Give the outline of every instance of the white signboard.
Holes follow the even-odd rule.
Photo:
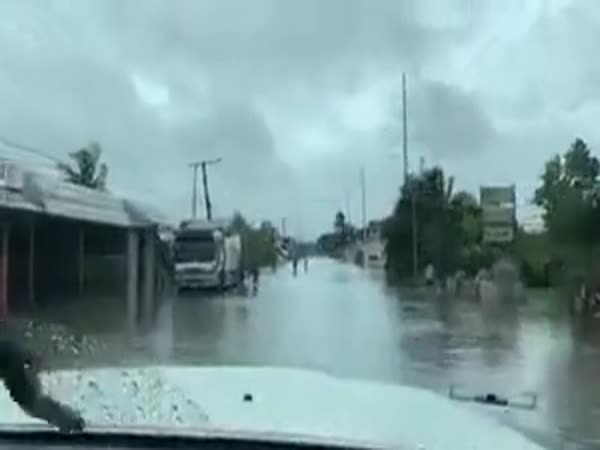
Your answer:
[[[484,226],[483,235],[483,243],[511,243],[514,239],[515,214],[516,210],[516,198],[515,185],[510,186],[489,186],[480,188],[480,200],[482,207],[482,217]]]
[[[513,206],[492,206],[484,205],[482,209],[482,216],[483,222],[487,224],[491,224],[506,225],[514,223],[514,216],[515,210]]]
[[[512,242],[514,238],[514,229],[512,225],[508,226],[496,226],[484,226],[483,233],[483,243],[505,243]]]
[[[499,187],[491,187],[480,187],[480,201],[481,205],[499,205],[509,203],[514,204],[516,199],[515,192],[515,186]]]

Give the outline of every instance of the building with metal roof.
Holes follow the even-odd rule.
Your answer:
[[[86,279],[90,278],[85,266],[86,248],[97,249],[110,248],[110,252],[121,254],[125,262],[123,272],[127,272],[127,310],[132,322],[138,319],[138,303],[147,317],[151,316],[157,273],[163,269],[156,246],[160,245],[158,229],[169,224],[168,218],[155,208],[135,200],[122,198],[109,192],[95,190],[73,184],[51,175],[37,172],[10,160],[0,158],[0,319],[8,314],[10,299],[18,297],[15,289],[21,279],[27,278],[27,290],[31,303],[42,295],[35,289],[42,279],[53,280],[65,277],[64,271],[77,272],[80,294]],[[139,299],[137,287],[142,284],[143,298]],[[73,260],[77,261],[77,270],[71,270],[70,266]],[[22,268],[28,273],[27,277],[21,277]],[[20,269],[11,269],[11,265]]]
[[[124,227],[136,227],[149,225],[168,223],[167,217],[155,208],[134,200],[124,199],[107,192],[100,191],[76,185],[52,176],[24,169],[14,162],[6,160],[0,160],[0,208],[8,208],[16,210],[27,210],[71,219]]]

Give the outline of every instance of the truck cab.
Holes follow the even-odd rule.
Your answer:
[[[178,288],[224,288],[240,283],[241,265],[241,240],[238,234],[232,232],[225,224],[217,222],[193,221],[187,221],[182,223],[176,234],[174,244],[175,274],[176,283]]]

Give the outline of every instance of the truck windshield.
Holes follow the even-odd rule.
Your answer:
[[[194,261],[203,262],[214,261],[216,254],[216,245],[212,234],[204,233],[195,233],[178,236],[175,242],[175,258],[176,262],[187,262]]]

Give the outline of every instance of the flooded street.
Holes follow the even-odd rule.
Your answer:
[[[5,384],[30,388],[32,379],[11,383],[38,365],[14,351],[14,342],[39,357],[40,371],[59,380],[66,371],[111,368],[104,372],[210,373],[221,383],[227,365],[234,372],[300,372],[296,370],[236,370],[240,367],[289,367],[330,382],[334,377],[411,387],[391,390],[361,382],[370,389],[408,393],[395,402],[367,396],[379,416],[357,405],[357,387],[339,397],[351,404],[336,411],[362,412],[377,428],[436,437],[430,448],[447,450],[473,429],[486,438],[481,446],[503,447],[493,434],[498,423],[457,429],[462,415],[453,402],[488,415],[548,448],[600,448],[600,129],[594,124],[600,102],[598,58],[592,56],[596,33],[600,38],[600,1],[514,1],[506,9],[491,1],[346,0],[314,1],[15,1],[0,1],[1,98],[0,167],[0,336]],[[415,398],[429,397],[450,412],[431,412],[440,427],[411,428],[399,415],[420,419],[406,399],[416,393]],[[284,378],[274,398],[297,414],[300,408],[279,393],[327,401],[327,395],[310,395]],[[465,298],[435,291],[436,279],[444,279]],[[23,393],[37,408],[56,410],[30,392]],[[412,280],[400,288],[387,285],[384,272],[395,280]],[[175,285],[213,289],[176,293]],[[252,385],[241,396],[243,404],[254,401]],[[259,288],[236,286],[256,280],[261,267]],[[190,375],[193,388],[206,385]],[[205,388],[222,402],[220,391]],[[161,397],[150,392],[147,405]]]
[[[257,297],[235,295],[203,297],[195,293],[186,293],[161,311],[160,327],[154,338],[154,356],[165,362],[210,365],[272,365],[308,368],[341,376],[420,386],[447,395],[451,383],[472,393],[494,392],[500,395],[513,396],[525,392],[538,393],[538,405],[535,411],[515,410],[508,411],[495,407],[482,407],[484,411],[547,442],[566,436],[582,441],[600,437],[595,423],[600,404],[600,390],[596,388],[600,359],[600,338],[596,323],[571,323],[563,308],[546,293],[531,293],[528,304],[511,307],[486,307],[470,302],[454,302],[416,297],[415,293],[400,292],[385,287],[382,280],[353,266],[322,259],[312,261],[308,273],[301,271],[294,278],[289,267],[282,267],[273,275],[265,271]]]
[[[526,303],[520,305],[486,306],[470,301],[449,301],[419,293],[388,288],[379,275],[328,259],[313,259],[307,274],[301,269],[294,278],[290,266],[281,266],[275,274],[264,269],[257,295],[187,292],[164,304],[159,313],[157,330],[133,354],[119,341],[120,337],[107,331],[109,325],[119,326],[119,319],[98,301],[96,310],[57,312],[63,322],[71,322],[70,329],[84,330],[108,350],[103,353],[94,352],[78,357],[79,363],[97,365],[136,365],[157,364],[282,366],[312,369],[338,376],[424,387],[447,397],[451,384],[473,395],[491,392],[511,398],[527,392],[539,395],[535,411],[466,404],[524,432],[549,448],[588,448],[563,442],[598,440],[600,436],[596,423],[600,407],[600,389],[596,388],[600,366],[600,319],[572,320],[563,305],[547,291],[530,292]],[[90,326],[91,321],[105,325],[94,330]]]

